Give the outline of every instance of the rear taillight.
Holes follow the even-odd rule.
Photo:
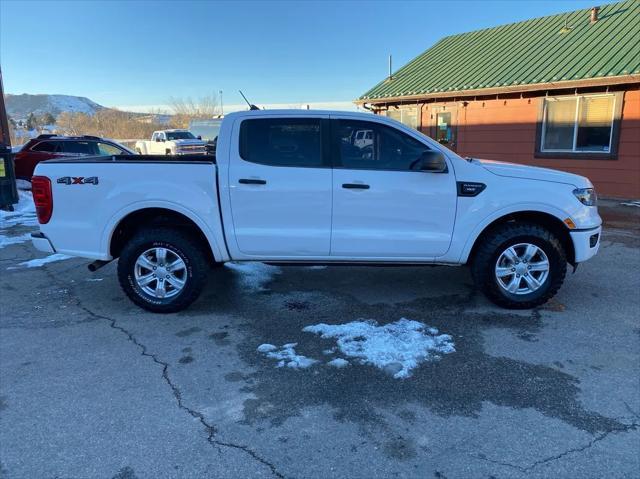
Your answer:
[[[40,176],[32,176],[32,193],[38,219],[40,224],[44,224],[48,223],[51,217],[53,209],[53,200],[52,195],[51,182],[48,177]]]

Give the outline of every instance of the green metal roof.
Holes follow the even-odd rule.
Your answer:
[[[510,87],[514,86],[640,74],[640,0],[630,0],[601,6],[596,23],[590,24],[590,8],[446,37],[393,74],[392,80],[385,79],[358,99],[377,102],[392,97],[425,96],[449,92],[463,94],[467,90]]]

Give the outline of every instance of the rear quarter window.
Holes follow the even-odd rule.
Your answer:
[[[52,153],[58,151],[58,145],[54,142],[46,141],[42,141],[31,147],[30,151],[45,152],[50,152]]]

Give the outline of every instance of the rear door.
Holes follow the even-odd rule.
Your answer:
[[[229,166],[229,186],[231,210],[237,249],[242,257],[276,258],[329,257],[331,236],[332,178],[329,147],[329,123],[328,116],[319,115],[311,117],[250,117],[235,123],[233,138],[238,139],[232,143]]]
[[[333,219],[331,249],[332,257],[361,259],[410,258],[425,260],[445,254],[450,246],[455,217],[457,197],[455,177],[452,170],[438,173],[418,170],[418,166],[421,156],[433,148],[402,131],[381,122],[341,119],[332,121],[333,150],[336,163],[333,176]]]

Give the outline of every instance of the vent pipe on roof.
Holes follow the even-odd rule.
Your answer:
[[[388,64],[388,76],[387,81],[391,81],[393,79],[392,74],[392,55],[389,55]]]
[[[593,7],[592,7],[590,15],[590,23],[593,24],[597,22],[598,20],[598,13],[600,9],[600,7],[599,6],[595,6]]]

